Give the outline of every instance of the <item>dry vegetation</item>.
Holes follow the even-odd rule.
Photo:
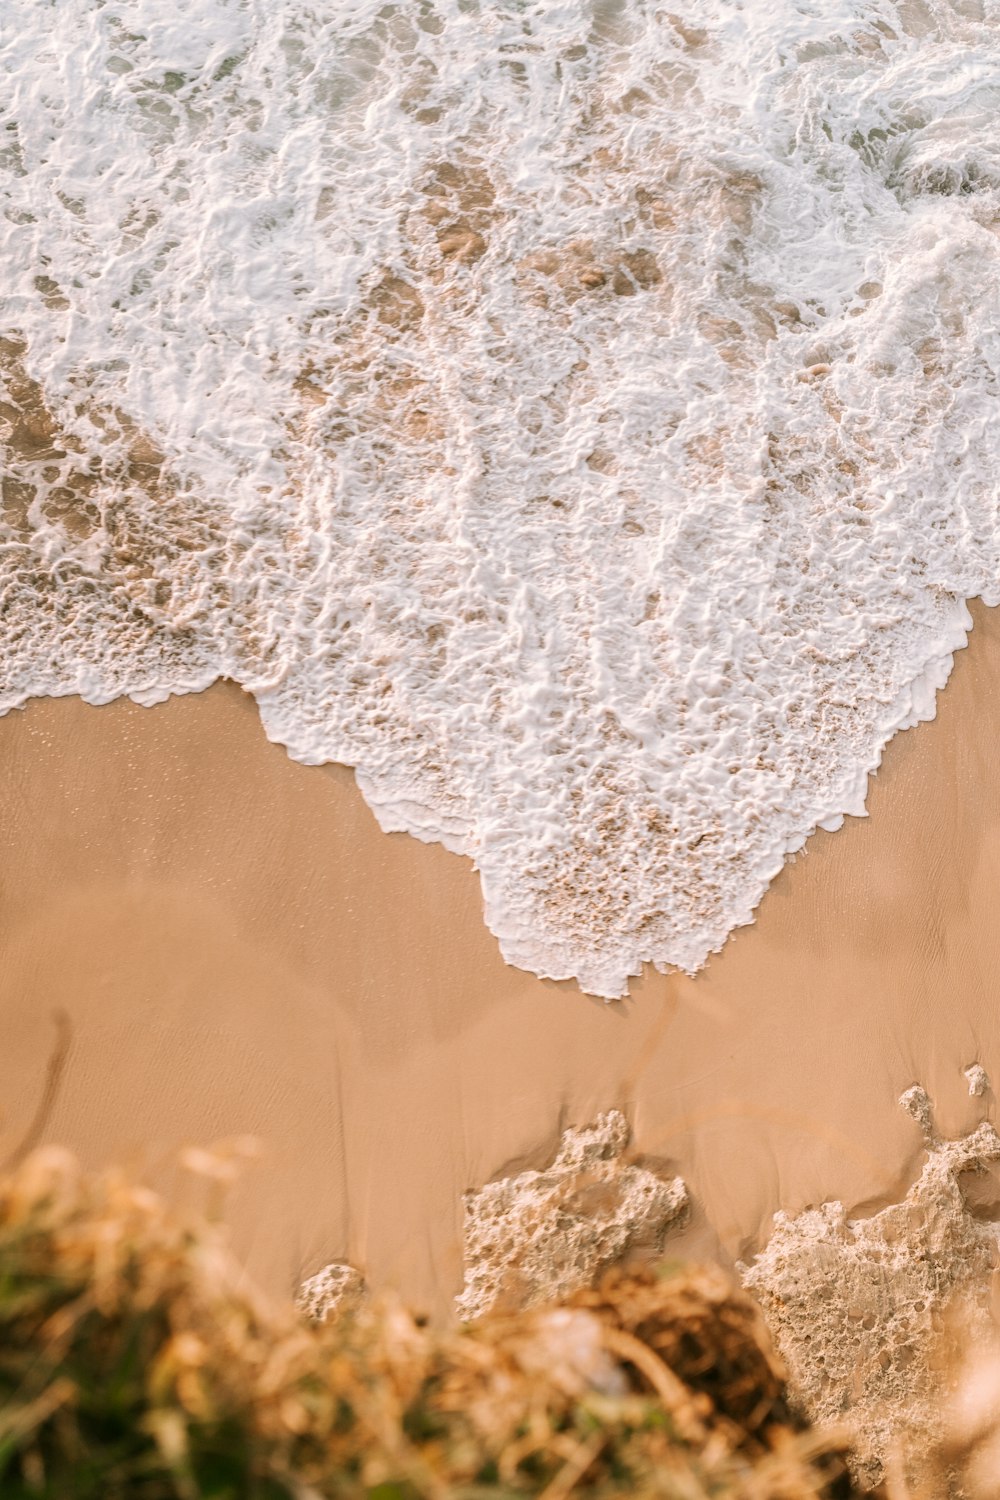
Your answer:
[[[178,1221],[151,1192],[116,1175],[89,1177],[67,1152],[48,1146],[15,1163],[0,1187],[0,1493],[8,1500],[31,1496],[143,1500],[204,1497],[371,1497],[386,1500],[432,1497],[619,1495],[795,1500],[852,1494],[835,1442],[806,1429],[785,1405],[783,1377],[754,1304],[715,1271],[680,1267],[613,1276],[560,1306],[488,1319],[450,1333],[432,1332],[395,1305],[360,1309],[336,1322],[314,1326],[254,1293],[227,1252],[220,1227]],[[225,1177],[230,1164],[218,1154],[199,1152],[188,1163],[209,1177]]]

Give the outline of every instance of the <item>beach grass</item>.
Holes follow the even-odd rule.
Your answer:
[[[531,1495],[560,1500],[572,1495],[797,1500],[852,1495],[839,1436],[813,1431],[787,1407],[783,1375],[754,1304],[715,1269],[670,1264],[614,1274],[560,1306],[501,1314],[453,1330],[433,1330],[394,1302],[372,1302],[318,1324],[256,1292],[230,1254],[221,1223],[179,1218],[154,1193],[119,1173],[89,1174],[63,1149],[43,1146],[16,1163],[0,1185],[0,1491],[6,1499],[198,1500],[202,1497],[401,1499]],[[218,1187],[234,1171],[231,1152],[189,1152],[188,1165]]]

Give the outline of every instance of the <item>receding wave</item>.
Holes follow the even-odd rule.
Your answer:
[[[1000,599],[997,408],[1000,361],[1000,9],[990,0],[781,0],[769,7],[631,0],[418,0],[411,3],[195,0],[171,10],[154,0],[8,0],[2,42],[2,404],[7,431],[0,541],[1,710],[43,693],[154,701],[227,675],[255,694],[267,732],[300,760],[350,763],[380,822],[472,855],[481,873],[489,923],[510,962],[616,996],[644,961],[696,969],[751,912],[770,880],[816,826],[862,810],[868,775],[893,732],[928,715],[969,625],[966,598]]]

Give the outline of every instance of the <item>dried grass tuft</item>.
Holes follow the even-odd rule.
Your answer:
[[[784,1405],[784,1377],[753,1304],[716,1272],[686,1266],[613,1277],[557,1307],[488,1319],[451,1333],[430,1332],[398,1305],[363,1306],[331,1323],[310,1325],[290,1306],[275,1306],[250,1289],[215,1226],[181,1224],[154,1194],[116,1174],[88,1176],[68,1152],[46,1147],[29,1154],[0,1185],[0,1493],[8,1500],[43,1496],[58,1500],[199,1500],[203,1497],[401,1500],[481,1497],[660,1496],[678,1500],[813,1500],[852,1494],[836,1441],[801,1426]],[[212,1181],[226,1177],[232,1153],[215,1153],[192,1163]]]

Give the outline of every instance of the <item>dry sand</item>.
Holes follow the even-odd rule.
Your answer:
[[[816,838],[773,884],[753,926],[739,931],[699,977],[645,975],[627,1002],[608,1005],[505,966],[482,920],[478,880],[467,861],[401,835],[382,835],[345,768],[302,768],[265,739],[252,701],[230,684],[148,710],[124,701],[96,709],[76,700],[38,701],[0,721],[0,1100],[7,1143],[15,1141],[40,1093],[56,1006],[72,1017],[72,1052],[47,1136],[69,1142],[93,1163],[129,1157],[169,1184],[177,1145],[252,1132],[267,1148],[231,1196],[235,1242],[257,1276],[283,1290],[331,1259],[347,1259],[426,1306],[444,1308],[461,1283],[461,1191],[504,1172],[546,1162],[562,1129],[620,1105],[633,1121],[636,1147],[685,1176],[698,1208],[678,1248],[736,1256],[763,1242],[776,1207],[794,1211],[831,1197],[871,1206],[899,1194],[922,1161],[920,1130],[895,1101],[916,1080],[928,1087],[944,1133],[968,1130],[994,1101],[969,1097],[962,1069],[975,1060],[1000,1080],[1000,616],[978,608],[971,648],[960,654],[936,720],[894,740],[869,797],[870,817]]]

